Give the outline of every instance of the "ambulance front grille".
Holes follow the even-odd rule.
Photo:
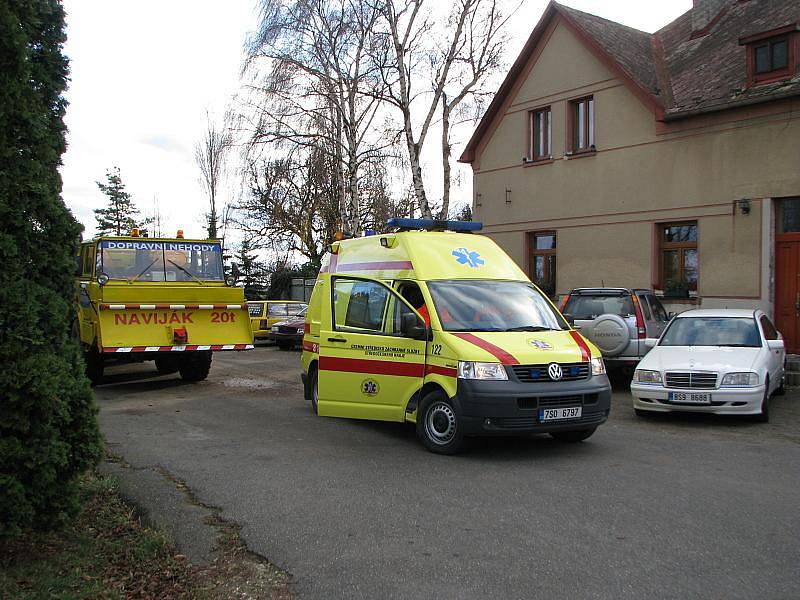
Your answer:
[[[524,365],[514,365],[512,368],[516,377],[519,381],[524,383],[535,382],[548,382],[553,381],[548,374],[548,369],[550,362],[546,364]],[[559,363],[563,374],[561,379],[557,380],[563,382],[583,380],[588,378],[590,372],[589,363],[583,362],[578,363]]]

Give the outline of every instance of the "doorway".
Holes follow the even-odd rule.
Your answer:
[[[777,202],[775,248],[775,326],[783,334],[787,353],[800,354],[800,198],[786,198]]]

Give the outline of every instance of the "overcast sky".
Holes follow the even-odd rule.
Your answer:
[[[63,158],[64,199],[91,237],[95,231],[94,209],[105,204],[95,182],[104,179],[105,170],[119,165],[124,183],[142,213],[151,213],[156,200],[160,207],[165,235],[181,227],[188,237],[204,235],[203,215],[205,204],[194,159],[194,146],[203,133],[206,111],[220,118],[238,88],[245,38],[257,25],[256,0],[63,0],[67,15],[67,42],[65,51],[70,60],[71,80],[67,94],[68,149]],[[565,4],[652,33],[690,8],[692,0],[565,0]],[[548,2],[541,0],[529,0],[514,22],[507,60],[513,62]],[[459,164],[462,186],[453,202],[457,203],[471,199],[470,168]],[[458,157],[473,128],[468,126],[457,138],[454,156]],[[438,135],[430,143],[435,152],[438,148]]]

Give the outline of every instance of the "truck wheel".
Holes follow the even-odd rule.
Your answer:
[[[96,347],[92,345],[84,354],[84,358],[86,366],[86,375],[93,385],[96,385],[102,382],[104,371],[104,364],[103,357]]]
[[[431,452],[450,455],[455,454],[465,449],[466,443],[458,412],[456,408],[442,391],[432,391],[424,397],[417,412],[416,431],[420,440]]]
[[[182,356],[179,367],[181,378],[186,381],[195,382],[201,381],[206,379],[210,370],[212,359],[212,354],[209,350],[208,352],[196,352],[188,353]]]
[[[155,358],[155,366],[159,375],[165,375],[174,373],[179,371],[180,365],[179,357],[175,356],[160,356]]]
[[[560,442],[567,443],[578,443],[588,438],[596,431],[596,427],[591,427],[593,428],[567,431],[558,431],[550,432],[551,437]]]

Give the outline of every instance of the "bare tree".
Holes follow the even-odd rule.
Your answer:
[[[437,114],[441,114],[442,130],[441,150],[444,180],[443,199],[439,215],[446,218],[449,208],[451,142],[451,116],[462,101],[471,94],[480,93],[479,84],[500,66],[504,42],[504,27],[509,19],[501,14],[498,0],[458,0],[453,3],[444,34],[434,33],[435,28],[430,11],[424,9],[425,0],[375,0],[385,22],[393,51],[392,59],[381,65],[387,84],[387,98],[401,113],[403,131],[415,196],[424,217],[431,218],[433,214],[422,173],[421,153]],[[415,84],[420,78],[411,76],[422,69],[426,70],[429,87],[418,91]]]
[[[221,125],[217,125],[207,112],[206,117],[206,129],[201,140],[195,145],[195,161],[201,172],[201,181],[207,194],[209,210],[206,215],[207,225],[207,232],[209,239],[216,239],[218,235],[218,224],[219,214],[217,201],[221,186],[224,181],[227,155],[232,143],[232,138],[230,130],[226,123],[227,119]]]
[[[388,143],[376,139],[375,125],[382,98],[383,77],[372,58],[373,30],[380,13],[378,9],[361,0],[261,0],[261,23],[257,34],[251,43],[245,71],[252,71],[264,61],[268,64],[267,73],[254,85],[256,117],[250,142],[252,146],[270,144],[291,153],[298,147],[328,153],[335,166],[335,178],[339,217],[344,229],[355,233],[361,228],[363,215],[360,204],[361,171],[365,164],[381,161]]]

